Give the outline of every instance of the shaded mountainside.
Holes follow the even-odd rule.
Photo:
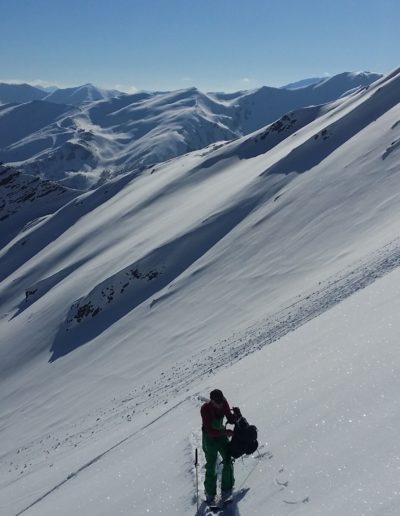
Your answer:
[[[257,90],[227,94],[213,93],[205,94],[194,88],[172,92],[112,96],[112,92],[105,93],[89,85],[69,90],[58,90],[45,98],[44,102],[12,107],[0,111],[0,159],[5,163],[18,165],[26,171],[54,180],[61,180],[72,187],[85,188],[125,170],[142,169],[219,141],[231,140],[253,132],[278,119],[286,113],[311,105],[321,104],[337,99],[349,90],[359,87],[366,87],[381,76],[377,74],[365,73],[354,74],[346,73],[305,87],[292,90],[288,89],[263,87]],[[49,105],[55,99],[68,103],[80,103],[79,107],[61,104],[51,112]],[[36,128],[31,121],[26,128],[25,120],[39,120],[41,125]],[[10,134],[1,127],[16,127]],[[102,101],[88,102],[92,99],[107,98]],[[76,99],[86,99],[83,104]]]
[[[81,192],[69,189],[48,180],[43,180],[38,177],[25,174],[10,167],[5,167],[0,165],[0,249],[10,241],[29,223],[30,225],[36,220],[55,211],[64,205]],[[20,245],[25,245],[22,240]]]
[[[40,89],[34,87],[27,84],[9,84],[0,82],[0,104],[17,103],[21,103],[28,102],[34,100],[39,100],[44,98],[48,94]]]
[[[107,90],[88,84],[80,86],[68,88],[60,88],[52,87],[48,89],[44,88],[37,88],[27,84],[12,84],[0,82],[0,104],[17,103],[29,102],[35,100],[46,100],[54,103],[69,104],[78,106],[87,102],[102,100],[111,98],[117,96],[123,95],[123,93],[116,90]]]
[[[63,130],[63,125],[62,121],[70,114],[80,112],[70,106],[56,104],[42,100],[25,103],[0,106],[0,139],[4,148],[8,148],[8,161],[17,161],[17,157],[21,161],[25,160],[34,152],[39,152],[50,144],[58,136],[57,133]],[[40,135],[39,141],[31,135]]]

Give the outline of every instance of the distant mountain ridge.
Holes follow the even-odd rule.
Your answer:
[[[47,101],[64,104],[69,104],[79,106],[85,103],[102,100],[108,100],[114,97],[124,95],[126,94],[116,90],[108,90],[96,87],[91,84],[86,84],[81,86],[69,88],[57,89],[49,94],[43,99]]]
[[[196,88],[167,92],[143,92],[131,95],[102,91],[90,85],[70,89],[58,90],[37,101],[21,105],[3,106],[0,110],[0,161],[19,167],[29,173],[63,182],[74,188],[87,188],[108,176],[128,170],[144,168],[220,141],[232,140],[255,131],[280,118],[286,113],[308,106],[323,104],[337,99],[356,88],[366,87],[382,76],[367,72],[357,73],[344,73],[301,88],[289,89],[266,87],[229,94],[223,93],[203,93]],[[31,120],[26,128],[26,120]]]
[[[17,103],[29,102],[29,101],[42,99],[48,94],[44,91],[27,84],[15,84],[1,83],[0,81],[0,104]]]
[[[20,84],[2,83],[0,80],[0,104],[17,103],[29,102],[35,100],[44,100],[55,103],[69,104],[78,106],[84,103],[108,99],[119,96],[126,94],[116,90],[109,90],[97,87],[89,83],[84,85],[74,87],[64,88],[51,87],[47,88],[40,88],[32,86],[28,84]]]
[[[283,89],[296,89],[309,86],[325,80],[326,77],[312,77],[314,78],[309,78],[300,80],[292,83],[287,84],[281,87]]]

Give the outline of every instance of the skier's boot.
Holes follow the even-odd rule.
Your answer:
[[[209,507],[215,507],[217,504],[216,496],[214,495],[206,495],[206,502]]]
[[[227,490],[225,490],[221,491],[221,502],[224,503],[228,501],[232,498],[232,494],[233,490],[231,489]]]

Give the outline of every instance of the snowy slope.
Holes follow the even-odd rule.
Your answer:
[[[236,510],[240,514],[313,514],[377,514],[384,498],[388,514],[396,514],[388,495],[398,465],[386,462],[395,439],[390,428],[396,424],[396,378],[389,374],[397,362],[398,323],[395,316],[399,301],[397,282],[399,259],[400,71],[395,72],[367,88],[330,105],[302,110],[234,142],[181,156],[138,175],[128,174],[76,198],[8,243],[0,252],[0,333],[0,383],[2,458],[0,473],[0,505],[6,513],[46,514],[80,512],[87,514],[192,514],[193,479],[190,475],[193,443],[198,443],[198,393],[206,394],[210,386],[221,385],[233,402],[246,407],[246,415],[266,432],[262,436],[272,454],[244,484]],[[361,442],[373,449],[380,439],[375,428],[384,420],[386,447],[366,458]],[[354,392],[353,377],[360,390],[354,406],[348,393]],[[373,485],[369,472],[374,465],[381,482]],[[361,384],[362,372],[367,378],[376,373],[373,383]],[[247,359],[212,376],[219,370],[247,355]],[[247,476],[245,464],[237,467],[243,479]],[[370,411],[357,412],[368,399]],[[383,328],[388,347],[382,350]],[[322,455],[328,447],[339,453]],[[331,423],[326,434],[323,420]],[[362,473],[355,478],[355,464]],[[354,461],[346,460],[353,449]],[[26,290],[36,291],[26,299]]]
[[[47,491],[22,491],[25,504],[17,507],[28,507],[32,500],[37,502],[23,513],[32,516],[83,514],[101,516],[116,514],[143,516],[149,514],[204,515],[204,502],[196,512],[194,449],[199,446],[200,497],[204,475],[204,460],[200,449],[199,410],[203,399],[215,385],[223,389],[231,402],[241,407],[248,420],[258,425],[262,457],[246,458],[235,465],[237,492],[233,504],[222,514],[248,516],[270,514],[275,516],[306,515],[373,515],[398,516],[399,459],[396,454],[398,421],[399,358],[398,347],[399,329],[397,314],[400,308],[399,274],[397,270],[296,331],[238,363],[202,381],[172,402],[145,418],[139,414],[125,424],[125,431],[117,434],[118,418],[114,421],[114,440],[104,440],[101,453],[85,445],[81,469],[69,469],[68,457],[62,458],[71,476],[58,486],[53,476],[48,479]],[[14,507],[5,499],[4,510]],[[71,435],[70,447],[79,436]]]
[[[26,103],[9,105],[0,107],[0,137],[3,147],[8,149],[8,154],[3,154],[8,160],[25,159],[45,148],[57,137],[56,129],[62,130],[60,121],[67,115],[77,112],[77,109],[64,105],[58,105],[53,103],[42,101],[34,101]],[[56,125],[51,132],[47,131],[48,126],[53,124]],[[32,138],[32,134],[40,134],[41,138]]]
[[[142,169],[221,140],[230,140],[250,133],[281,117],[285,113],[310,105],[320,104],[336,99],[354,87],[368,85],[381,76],[368,73],[355,74],[345,73],[315,85],[293,90],[263,87],[257,90],[230,94],[204,94],[195,88],[165,93],[141,93],[113,98],[103,101],[94,101],[113,93],[100,91],[89,85],[66,90],[58,90],[45,98],[45,102],[34,104],[35,115],[29,115],[33,108],[31,104],[15,107],[0,114],[0,126],[25,127],[27,119],[46,120],[46,124],[37,128],[29,126],[19,139],[10,140],[6,130],[0,131],[0,161],[22,167],[26,171],[54,180],[62,180],[70,186],[79,188],[90,186],[122,170]],[[79,104],[81,108],[63,105],[52,108],[54,119],[48,119],[51,103],[46,101]]]

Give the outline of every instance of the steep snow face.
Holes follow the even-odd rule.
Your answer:
[[[46,124],[39,127],[28,127],[20,139],[11,141],[0,134],[0,160],[6,163],[17,165],[30,173],[34,173],[50,179],[62,180],[68,185],[80,188],[87,187],[123,171],[144,168],[206,146],[218,141],[231,140],[252,132],[279,118],[284,114],[308,105],[320,104],[336,99],[354,86],[373,82],[378,76],[373,74],[367,75],[343,74],[339,77],[324,81],[318,89],[311,86],[291,91],[277,88],[262,88],[258,90],[227,95],[221,94],[203,94],[195,88],[165,93],[143,93],[117,97],[111,92],[102,92],[90,85],[64,90],[59,90],[45,97],[46,101],[79,104],[80,109],[62,106],[63,116],[54,108],[53,119],[48,118],[49,111],[48,102],[36,105],[35,120],[46,120]],[[23,127],[30,107],[21,108],[7,111],[7,116],[3,121],[4,125]],[[91,102],[100,98],[109,100]]]
[[[397,383],[387,380],[398,338],[396,326],[378,374],[375,362],[367,364],[365,349],[378,359],[381,342],[378,337],[371,344],[370,331],[391,306],[397,311],[398,294],[394,288],[396,276],[383,278],[369,298],[358,295],[343,313],[338,305],[334,322],[323,312],[399,266],[400,154],[399,70],[368,87],[332,104],[293,112],[263,129],[222,146],[210,146],[139,173],[132,172],[77,197],[35,225],[28,227],[0,250],[0,397],[2,408],[0,423],[4,460],[1,464],[1,505],[12,515],[34,504],[26,513],[49,515],[57,507],[73,512],[94,500],[93,513],[105,513],[110,508],[97,502],[99,491],[110,485],[106,496],[117,498],[127,477],[135,495],[136,513],[188,513],[193,485],[189,475],[193,443],[199,445],[199,434],[189,435],[198,425],[198,399],[186,396],[206,391],[216,381],[245,406],[254,422],[269,430],[277,458],[273,469],[291,468],[292,477],[277,476],[284,482],[300,477],[294,493],[273,503],[256,480],[253,491],[263,493],[242,514],[254,514],[265,505],[280,516],[291,510],[307,511],[313,502],[316,514],[343,514],[346,500],[354,500],[355,482],[343,482],[343,461],[360,440],[352,422],[365,419],[360,413],[344,428],[344,416],[357,408],[350,402],[352,372],[359,386],[361,375],[379,374],[375,382],[385,396],[397,391]],[[331,393],[335,434],[316,434],[316,423],[325,428],[320,412]],[[363,441],[375,446],[380,417],[378,397],[373,403],[374,416],[364,428]],[[320,451],[333,447],[336,433],[348,440],[338,456],[329,456],[328,477],[318,473],[328,460]],[[210,374],[254,352],[248,372],[239,364],[215,379]],[[142,490],[151,482],[162,485],[162,501]],[[367,303],[368,315],[355,326],[346,323]],[[162,466],[172,460],[185,465],[168,476]],[[257,393],[274,407],[257,419],[261,409]],[[92,495],[73,486],[81,474]],[[315,317],[308,331],[287,335]],[[123,495],[118,510],[135,510]],[[365,388],[357,401],[370,400],[373,389]],[[310,477],[318,487],[318,497],[310,491]],[[372,487],[365,473],[360,489]],[[154,455],[143,449],[153,439]],[[372,510],[381,499],[368,497]],[[362,501],[360,494],[352,514],[356,515]],[[321,359],[320,375],[311,376]],[[385,418],[386,423],[395,425],[396,417]],[[363,472],[373,463],[361,461]],[[260,353],[262,347],[275,341],[275,345]],[[390,397],[385,410],[397,403]],[[246,387],[256,377],[254,391]],[[398,324],[394,316],[384,324]],[[330,346],[321,348],[321,339]]]

